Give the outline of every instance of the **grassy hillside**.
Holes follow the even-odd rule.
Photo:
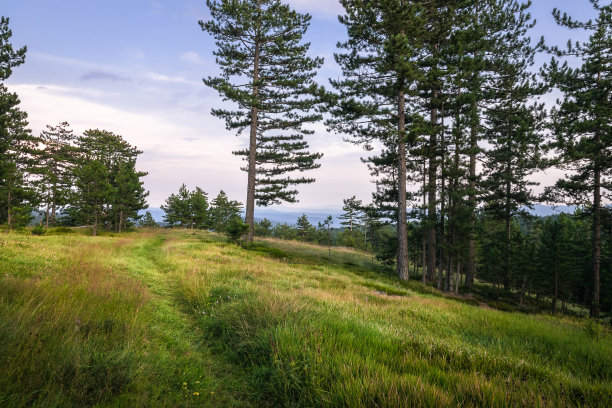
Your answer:
[[[252,250],[244,250],[205,233],[185,231],[135,233],[121,236],[92,238],[76,234],[38,236],[11,234],[0,237],[0,406],[188,406],[375,406],[612,406],[612,336],[602,327],[575,320],[499,312],[447,299],[414,283],[403,283],[368,271],[368,257],[348,251],[337,251],[329,264],[325,247],[264,241]]]

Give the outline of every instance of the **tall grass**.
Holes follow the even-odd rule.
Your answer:
[[[452,301],[412,282],[406,283],[372,272],[369,257],[349,251],[334,252],[329,263],[326,248],[267,240],[250,251],[225,243],[210,234],[187,231],[159,232],[92,238],[74,234],[50,236],[5,235],[0,252],[0,348],[0,406],[411,406],[612,406],[612,338],[606,329],[576,320],[499,312]]]
[[[498,312],[450,301],[436,295],[416,293],[413,283],[401,284],[397,281],[326,263],[325,258],[313,267],[313,247],[304,245],[305,264],[300,262],[300,245],[293,244],[289,253],[286,243],[268,242],[292,256],[261,256],[261,251],[251,252],[221,245],[197,245],[185,243],[189,254],[199,260],[201,267],[196,273],[183,274],[181,291],[211,344],[221,353],[249,372],[251,385],[260,391],[260,404],[308,406],[580,406],[610,406],[612,402],[612,343],[609,335],[599,339],[591,337],[583,325],[571,320]],[[179,259],[182,252],[179,245],[172,259]]]

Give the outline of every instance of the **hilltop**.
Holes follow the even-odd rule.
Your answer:
[[[382,406],[612,406],[612,337],[604,327],[575,319],[501,312],[440,295],[437,291],[380,274],[367,254],[334,247],[330,263],[326,247],[265,239],[249,250],[225,242],[217,235],[204,232],[155,230],[93,238],[62,228],[42,237],[14,233],[1,236],[0,279],[0,386],[0,406]]]

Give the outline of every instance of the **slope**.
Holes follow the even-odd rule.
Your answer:
[[[574,320],[491,311],[446,299],[413,283],[404,283],[368,271],[367,257],[348,251],[333,256],[331,264],[323,256],[325,249],[301,244],[264,241],[250,251],[226,243],[211,234],[187,231],[156,231],[93,239],[75,234],[39,237],[13,234],[2,237],[0,291],[0,348],[5,351],[0,359],[0,404],[4,406],[408,406],[611,406],[612,402],[612,336],[604,329]]]

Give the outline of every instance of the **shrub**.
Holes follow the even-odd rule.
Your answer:
[[[240,238],[245,234],[246,234],[249,228],[248,224],[244,223],[241,218],[237,217],[233,217],[229,222],[226,228],[226,232],[230,241],[236,243],[237,243]]]
[[[61,235],[74,234],[75,232],[76,231],[68,227],[62,226],[60,227],[50,228],[47,232],[48,235]]]
[[[36,225],[36,226],[32,228],[31,233],[34,235],[40,236],[45,235],[46,231],[44,227],[41,225]]]
[[[602,325],[597,322],[597,320],[593,319],[587,319],[584,324],[584,329],[588,336],[594,339],[598,339],[602,338],[604,333],[604,329]]]

